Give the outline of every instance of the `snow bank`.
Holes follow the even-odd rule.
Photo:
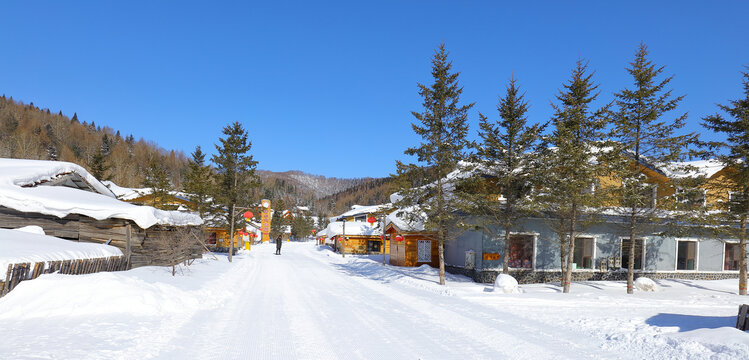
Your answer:
[[[5,229],[0,229],[0,271],[4,277],[9,264],[29,262],[34,263],[38,262],[77,259],[97,258],[115,256],[121,256],[122,252],[116,247],[100,244],[76,242],[45,235],[42,229],[33,225],[20,229],[13,230]]]
[[[656,283],[652,280],[646,277],[640,277],[635,280],[634,284],[635,288],[641,291],[649,292],[653,292],[657,291],[657,287]]]
[[[17,317],[38,318],[57,316],[83,316],[124,313],[134,316],[157,316],[165,313],[189,311],[198,307],[198,300],[174,286],[163,283],[151,284],[128,275],[117,272],[104,272],[94,274],[73,276],[57,274],[44,275],[35,280],[22,282],[3,303],[4,313],[0,315],[0,319]],[[55,299],[55,306],[51,306],[48,296]],[[94,290],[97,296],[82,296],[82,294],[91,294]]]
[[[173,211],[164,211],[151,207],[134,205],[115,199],[115,195],[103,184],[81,167],[72,163],[62,162],[31,160],[0,159],[0,205],[23,212],[33,212],[56,216],[61,218],[71,214],[80,214],[99,220],[110,218],[118,218],[132,220],[143,229],[157,224],[180,225],[199,225],[203,223],[202,219],[195,214]],[[97,192],[92,192],[64,186],[46,186],[37,184],[50,181],[73,172],[80,177]]]
[[[494,283],[494,291],[498,291],[505,294],[511,294],[520,293],[517,280],[509,274],[499,274],[496,279]]]

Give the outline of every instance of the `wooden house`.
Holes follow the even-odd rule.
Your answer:
[[[413,267],[417,267],[426,264],[436,268],[439,267],[439,257],[438,242],[432,233],[426,232],[423,227],[417,224],[410,224],[399,218],[399,214],[403,211],[399,210],[389,215],[387,224],[385,228],[385,237],[391,244],[389,249],[390,259],[389,263],[396,266]]]
[[[345,251],[345,253],[363,254],[376,253],[382,253],[383,242],[381,237],[382,233],[380,227],[365,222],[353,221],[334,221],[329,224],[328,227],[321,232],[325,242],[331,245],[338,252]],[[387,250],[387,242],[386,245],[386,252]]]
[[[170,242],[177,236],[187,239],[194,236],[200,238],[198,225],[202,224],[202,219],[196,215],[182,212],[159,210],[151,207],[134,205],[118,200],[110,190],[80,166],[65,162],[9,159],[0,159],[0,228],[15,228],[32,225],[40,226],[49,235],[73,241],[104,243],[120,248],[127,258],[130,267],[153,265],[166,265],[174,255]],[[198,241],[185,244],[185,257],[200,257],[204,248]]]

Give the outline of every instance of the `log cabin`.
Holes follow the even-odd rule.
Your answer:
[[[172,253],[164,244],[175,236],[188,237],[187,233],[198,232],[203,219],[191,213],[159,210],[151,207],[134,205],[118,200],[113,192],[83,168],[73,163],[35,160],[0,159],[0,228],[16,228],[33,225],[39,226],[49,235],[73,241],[104,243],[120,248],[128,260],[128,268],[150,265],[167,265]],[[196,241],[187,245],[187,257],[200,257],[203,250],[202,244]]]

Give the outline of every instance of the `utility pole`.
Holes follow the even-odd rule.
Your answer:
[[[341,249],[342,257],[346,258],[345,257],[345,248],[346,242],[345,229],[345,225],[346,221],[344,217],[343,221],[342,238],[342,251]]]

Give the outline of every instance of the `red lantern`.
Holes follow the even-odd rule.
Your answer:
[[[398,234],[395,238],[396,241],[400,241],[399,242],[404,240],[404,237],[403,236],[399,234],[399,236]]]
[[[244,214],[243,213],[244,217],[248,219],[253,217],[253,213],[249,211],[247,211]]]
[[[313,229],[312,231],[311,229],[312,234],[314,235],[316,232],[317,231]]]
[[[375,217],[371,216],[366,220],[371,224],[373,224],[378,220]]]
[[[385,240],[385,236],[384,235],[380,235],[382,236],[380,237],[383,242]]]

